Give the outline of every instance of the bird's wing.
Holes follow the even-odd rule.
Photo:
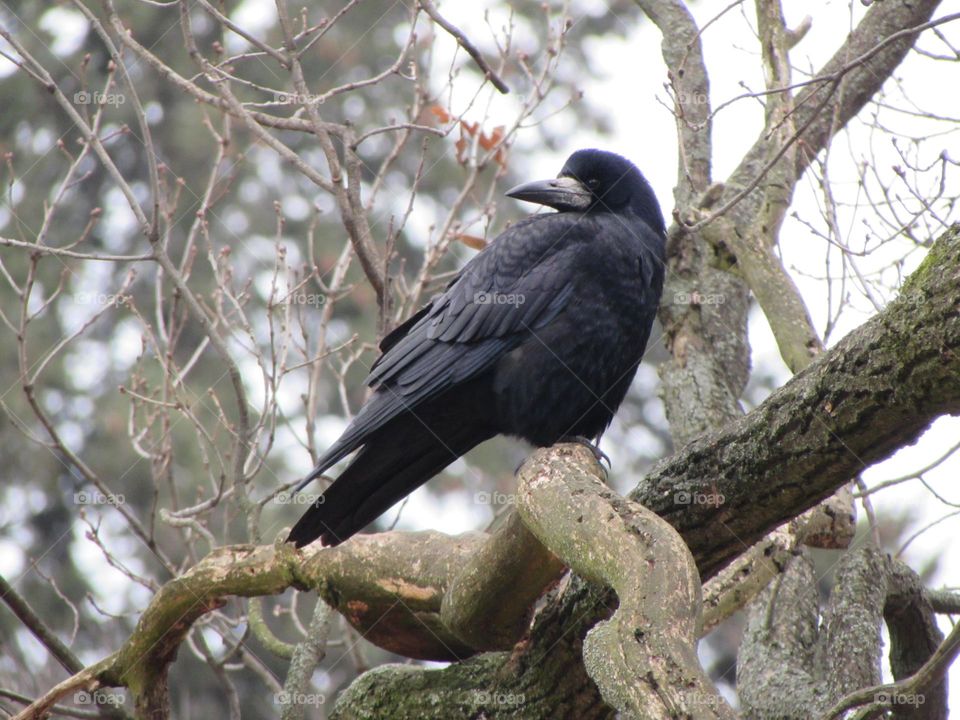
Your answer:
[[[539,215],[513,225],[466,265],[440,296],[384,338],[380,348],[384,351],[372,367],[367,383],[377,391],[359,411],[342,436],[319,461],[312,479],[364,443],[366,437],[391,419],[450,388],[471,379],[491,366],[500,357],[518,345],[527,335],[549,323],[569,303],[573,293],[573,272],[576,262],[576,218],[564,214]]]

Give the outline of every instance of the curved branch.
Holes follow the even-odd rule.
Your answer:
[[[469,533],[455,537],[433,532],[414,533],[388,533],[360,536],[350,543],[334,548],[309,547],[299,552],[290,545],[279,543],[275,546],[233,545],[216,549],[186,573],[166,583],[153,598],[129,638],[117,652],[56,686],[16,716],[25,720],[42,717],[64,696],[81,688],[90,692],[102,687],[127,686],[134,695],[138,716],[168,717],[167,671],[191,626],[205,614],[224,605],[228,597],[253,597],[278,594],[289,588],[314,589],[371,642],[393,652],[416,658],[461,660],[475,653],[444,628],[439,619],[440,602],[448,583],[467,557],[475,553],[486,537],[483,533]]]
[[[534,604],[548,586],[560,578],[566,566],[529,531],[519,515],[511,510],[486,542],[468,558],[451,583],[442,601],[441,616],[444,625],[470,646],[480,650],[507,650],[517,643],[528,629]],[[504,594],[502,588],[511,588]]]
[[[519,478],[519,512],[533,533],[582,577],[613,588],[620,602],[611,619],[599,623],[585,636],[582,659],[606,702],[628,717],[657,718],[734,718],[733,711],[718,694],[698,662],[696,651],[701,609],[700,582],[692,556],[680,536],[668,524],[648,510],[617,495],[600,481],[597,465],[582,446],[569,445],[556,448],[541,462],[530,463],[521,470]],[[574,453],[583,456],[579,463],[569,462]],[[577,472],[578,467],[589,467],[593,472]]]

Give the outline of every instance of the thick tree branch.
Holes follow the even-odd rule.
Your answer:
[[[891,641],[889,655],[891,671],[896,682],[915,682],[917,697],[923,696],[923,702],[910,703],[896,708],[898,720],[946,720],[949,716],[946,673],[929,673],[923,683],[914,677],[932,657],[938,655],[944,638],[937,624],[932,603],[917,573],[900,561],[892,560],[887,595],[883,610],[884,621],[889,631]]]
[[[745,341],[747,296],[744,283],[724,270],[729,264],[724,237],[708,243],[678,224],[670,232],[668,276],[661,316],[672,358],[660,367],[666,411],[675,441],[679,444],[735,418],[740,411],[737,402],[746,379],[749,351]],[[908,33],[884,46],[855,68],[847,65],[901,30],[927,22],[939,3],[935,0],[910,3],[899,1],[875,3],[834,56],[817,75],[830,75],[834,80],[810,86],[797,97],[790,120],[799,131],[790,134],[789,143],[801,140],[803,152],[793,153],[779,134],[762,133],[718,193],[705,191],[710,206],[720,204],[708,218],[728,217],[731,224],[722,235],[742,240],[746,248],[763,245],[761,231],[765,194],[758,189],[769,171],[779,167],[783,172],[775,184],[778,196],[788,198],[807,164],[877,91],[905,56],[915,37]],[[771,312],[780,307],[789,311],[783,319],[782,348],[792,364],[802,366],[810,350],[809,322],[790,285],[764,280],[784,276],[773,262],[762,262],[763,255],[742,253],[746,262],[755,257],[759,266],[747,273]],[[697,211],[682,182],[678,190],[678,219],[693,214],[694,225],[706,227]],[[673,6],[673,2],[650,2],[642,5],[655,22]],[[674,45],[673,55],[682,54],[685,36],[665,34],[664,43]],[[767,55],[777,68],[782,68],[785,49],[772,47]],[[714,304],[693,304],[692,297],[714,298],[722,303],[722,314]],[[689,138],[702,144],[700,152],[710,150],[707,138],[702,133]],[[836,91],[839,105],[836,112],[826,110]],[[795,153],[792,171],[786,172],[784,158]],[[770,20],[768,37],[778,36],[775,20]]]
[[[953,590],[947,589],[929,589],[926,594],[930,602],[934,612],[945,614],[960,614],[960,594]]]
[[[926,697],[919,691],[937,683],[960,653],[960,625],[956,625],[944,641],[917,672],[908,678],[895,683],[876,686],[859,690],[842,699],[822,716],[822,720],[839,720],[848,709],[860,706],[869,706],[875,710],[895,708],[899,716],[905,711],[910,713],[910,706],[920,706],[926,702]],[[927,715],[921,706],[920,713],[914,717],[921,717],[925,720],[935,720],[937,715]]]
[[[865,705],[892,707],[900,720],[946,720],[947,698],[943,658],[952,652],[935,623],[933,612],[919,579],[910,569],[869,546],[843,555],[836,570],[836,580],[819,626],[819,593],[811,561],[804,556],[793,560],[781,577],[774,581],[752,608],[738,659],[738,686],[745,719],[777,718],[804,720],[831,707],[826,717],[842,717],[842,709]],[[885,621],[891,633],[890,662],[898,683],[894,687],[880,685],[882,641],[880,631]]]
[[[738,694],[746,720],[762,720],[770,716],[793,720],[807,717],[811,709],[821,704],[816,678],[815,658],[818,618],[818,592],[813,564],[807,555],[803,554],[792,558],[783,572],[763,590],[757,601],[751,605],[737,661]]]
[[[650,511],[617,495],[602,483],[596,464],[585,456],[571,468],[570,454],[589,455],[582,446],[569,446],[555,450],[543,460],[520,470],[518,491],[520,514],[536,536],[559,555],[581,577],[614,589],[619,603],[611,619],[598,623],[583,640],[583,658],[588,673],[596,682],[606,702],[629,718],[734,718],[733,710],[722,700],[701,667],[696,654],[701,608],[700,582],[693,559],[682,539],[670,526]],[[589,468],[592,472],[576,472],[576,466]]]
[[[818,637],[816,666],[821,693],[822,703],[831,702],[857,689],[878,684],[881,678],[880,666],[882,647],[880,628],[883,622],[883,608],[888,586],[889,564],[885,556],[876,548],[868,546],[844,554],[837,565],[836,580],[827,605]],[[815,582],[812,588],[815,598],[818,592]]]
[[[710,247],[685,234],[677,224],[669,231],[667,271],[660,317],[671,360],[660,367],[665,408],[674,442],[679,446],[710,428],[736,418],[740,412],[737,400],[747,379],[749,351],[746,342],[747,292],[741,279],[717,269]],[[709,80],[700,39],[701,31],[684,3],[674,0],[636,0],[639,7],[658,28],[662,36],[661,51],[668,73],[678,136],[678,183],[673,193],[677,208],[684,209],[695,205],[711,184],[712,143]],[[718,299],[720,303],[701,303],[695,299],[702,297]]]
[[[746,211],[734,212],[735,222],[715,222],[705,237],[712,244],[727,244],[737,257],[737,266],[751,287],[771,325],[786,365],[797,373],[823,348],[798,291],[772,250],[796,184],[812,158],[829,144],[829,139],[867,103],[916,41],[916,34],[902,34],[902,29],[929,19],[939,2],[915,3],[897,2],[874,6],[845,43],[816,76],[836,80],[805,86],[794,103],[788,54],[789,40],[779,2],[757,2],[758,25],[767,83],[765,125],[763,133],[729,182],[732,187],[746,186],[709,217],[720,217],[749,186],[746,179],[760,180]],[[826,101],[836,93],[837,99],[826,112]],[[851,58],[866,58],[851,69]],[[889,42],[877,42],[889,37],[899,38]]]
[[[444,624],[468,645],[479,650],[505,650],[513,646],[529,628],[530,616],[535,602],[549,585],[559,579],[565,569],[565,565],[530,532],[518,514],[512,508],[486,542],[468,558],[451,583],[443,598],[441,617]],[[503,588],[510,588],[509,592],[503,592]]]
[[[317,545],[298,552],[290,545],[279,543],[275,546],[233,545],[217,549],[183,575],[165,584],[144,611],[134,632],[117,652],[60,684],[19,714],[18,718],[41,718],[61,697],[81,689],[92,692],[101,687],[127,686],[134,695],[138,716],[168,716],[167,672],[193,623],[203,615],[224,605],[228,597],[253,597],[278,594],[291,587],[317,590],[323,599],[347,618],[368,640],[387,649],[411,657],[458,660],[474,653],[443,627],[439,620],[440,601],[449,581],[468,556],[477,551],[486,536],[477,532],[454,537],[432,532],[419,533],[390,533],[362,536],[340,547],[326,550]]]
[[[776,577],[786,568],[794,556],[795,536],[785,528],[781,528],[766,537],[708,581],[703,587],[703,636],[737,611],[750,603]]]
[[[697,559],[701,574],[708,578],[765,533],[829,495],[863,469],[913,441],[940,415],[960,410],[960,228],[956,225],[937,241],[920,267],[909,279],[896,301],[819,357],[808,368],[770,396],[757,410],[716,432],[702,436],[655,468],[630,496],[671,522],[681,533]],[[723,504],[679,504],[674,501],[677,492],[714,493],[723,497]]]
[[[344,616],[368,641],[393,652],[408,657],[438,660],[461,660],[474,654],[474,650],[446,628],[440,618],[441,602],[451,582],[461,569],[483,546],[487,539],[484,533],[467,533],[452,537],[438,532],[429,531],[415,533],[393,532],[359,536],[350,542],[335,548],[323,549],[315,545],[304,550],[306,574],[300,577],[301,589],[316,588],[322,598]]]

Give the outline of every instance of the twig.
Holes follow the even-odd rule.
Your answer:
[[[13,613],[50,652],[54,656],[64,669],[73,674],[79,673],[84,668],[84,664],[72,652],[67,646],[63,644],[55,634],[31,608],[1,574],[0,576],[0,597]]]
[[[71,250],[39,245],[10,238],[0,237],[0,246],[21,248],[37,254],[72,258],[82,260],[112,262],[135,262],[152,261],[154,258],[152,254],[134,255],[122,255],[87,253],[82,253]]]
[[[432,0],[419,0],[419,4],[430,17],[435,22],[455,38],[458,43],[473,59],[485,75],[499,92],[506,95],[510,92],[509,88],[484,59],[480,52],[465,35],[462,31],[441,16]]]
[[[893,707],[893,699],[901,695],[916,695],[920,689],[928,686],[943,674],[960,652],[960,625],[956,625],[950,633],[926,662],[915,674],[904,680],[896,683],[879,685],[867,688],[848,694],[821,716],[821,720],[831,720],[842,716],[847,710],[871,703],[875,706],[886,707]]]

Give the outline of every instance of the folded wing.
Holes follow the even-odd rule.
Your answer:
[[[482,373],[533,332],[549,324],[572,299],[576,244],[571,235],[576,233],[575,217],[557,215],[537,217],[514,225],[464,267],[441,295],[384,338],[380,346],[383,353],[372,367],[366,383],[377,391],[360,410],[338,441],[324,454],[300,488],[365,443],[366,437],[392,419],[431,398]],[[552,233],[543,233],[543,221],[550,219]],[[531,220],[539,220],[537,232],[530,230]]]

